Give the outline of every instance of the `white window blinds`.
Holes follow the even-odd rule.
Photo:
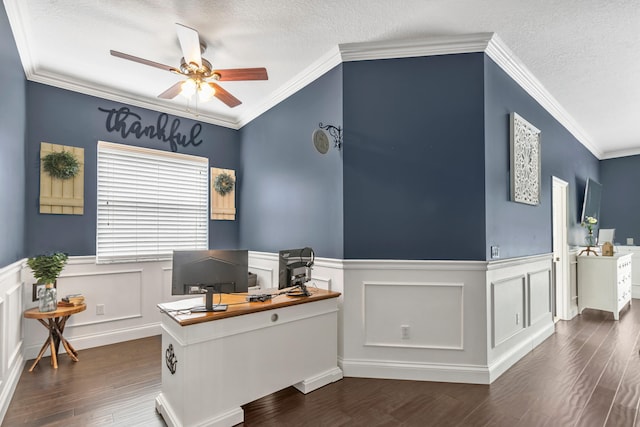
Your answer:
[[[171,259],[172,250],[208,249],[208,159],[200,157],[98,141],[97,180],[97,239],[96,257],[98,263],[160,260]]]

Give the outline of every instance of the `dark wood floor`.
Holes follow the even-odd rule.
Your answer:
[[[568,322],[558,321],[555,334],[520,361],[490,386],[406,381],[347,378],[306,395],[290,387],[244,406],[246,426],[583,426],[639,426],[638,407],[640,400],[640,300],[636,304],[623,312],[620,322],[613,321],[612,315],[590,310]],[[161,349],[159,336],[134,341],[80,351],[80,362],[74,363],[62,355],[59,369],[55,372],[49,365],[49,358],[44,358],[34,372],[24,371],[2,426],[83,426],[106,425],[131,426],[164,426],[154,409],[154,399],[160,390]]]

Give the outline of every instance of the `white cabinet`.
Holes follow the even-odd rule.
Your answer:
[[[619,320],[619,312],[627,303],[631,303],[631,296],[632,282],[631,278],[632,268],[632,254],[616,254],[612,257],[596,256],[578,256],[578,304],[580,313],[586,308],[592,308],[612,312],[615,320]]]
[[[617,246],[613,249],[618,253],[623,254],[633,254],[632,263],[632,295],[635,295],[635,298],[640,298],[640,246]]]

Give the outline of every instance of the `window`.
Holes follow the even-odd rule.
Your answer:
[[[96,255],[98,263],[161,260],[171,259],[172,250],[208,249],[208,159],[200,157],[98,141],[97,180],[97,239]]]

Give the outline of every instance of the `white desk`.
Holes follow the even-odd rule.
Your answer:
[[[156,399],[156,408],[169,426],[232,426],[244,421],[242,405],[292,385],[302,392],[307,393],[342,378],[342,371],[337,365],[337,298],[339,293],[313,289],[313,296],[306,298],[279,296],[270,301],[232,305],[244,301],[244,296],[225,295],[223,303],[231,304],[226,312],[177,315],[162,313],[162,390]],[[170,365],[176,369],[171,373]]]

